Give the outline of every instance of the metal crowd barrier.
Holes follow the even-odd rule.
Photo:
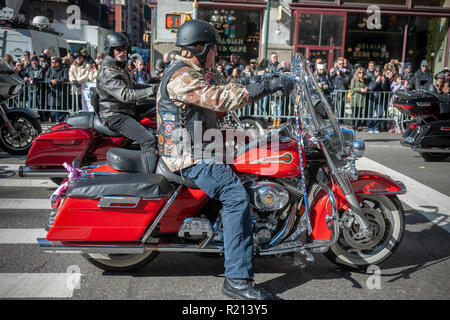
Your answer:
[[[392,121],[396,123],[399,128],[404,129],[404,124],[410,119],[405,119],[392,105],[393,92],[369,92],[352,96],[350,90],[335,90],[326,96],[334,110],[335,117],[342,122],[348,122],[352,124],[356,121]],[[81,95],[78,95],[77,87],[68,82],[61,83],[57,87],[53,87],[44,82],[30,84],[25,84],[17,96],[8,100],[8,105],[12,108],[28,108],[41,114],[51,112],[74,114],[82,110],[82,106]],[[237,111],[238,116],[243,116],[259,118],[265,120],[282,119],[295,120],[295,113],[294,106],[290,98],[277,94],[273,94],[251,104],[244,108]]]
[[[352,96],[350,90],[334,90],[331,94],[326,95],[333,109],[336,118],[342,122],[347,122],[352,124],[357,121],[373,121],[394,122],[402,131],[405,123],[410,119],[405,119],[403,115],[397,110],[392,105],[393,92],[369,92]],[[291,120],[295,119],[295,113],[294,106],[290,98],[275,94],[250,104],[244,108],[237,111],[239,116],[243,116],[254,117],[266,120],[273,119],[287,119]]]
[[[10,99],[6,102],[9,108],[26,108],[42,115],[49,112],[56,112],[61,114],[65,113],[72,114],[79,112],[82,108],[81,101],[81,97],[78,93],[76,86],[69,82],[64,82],[54,86],[52,86],[44,82],[38,82],[37,83],[27,84],[23,85],[18,95]]]

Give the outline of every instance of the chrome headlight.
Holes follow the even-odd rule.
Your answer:
[[[354,156],[358,158],[360,158],[364,156],[365,147],[365,143],[364,140],[354,140],[351,145],[351,151]]]
[[[269,182],[257,182],[251,185],[248,189],[250,200],[251,205],[258,210],[266,212],[274,211],[279,210],[285,207],[288,203],[289,199],[289,195],[287,191],[281,186],[275,183]]]
[[[344,140],[345,145],[346,144],[350,143],[355,140],[356,136],[354,131],[349,129],[343,128],[341,128],[341,132]]]

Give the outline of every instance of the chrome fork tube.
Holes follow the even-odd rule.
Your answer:
[[[3,105],[0,105],[0,115],[3,120],[11,133],[15,136],[17,133],[15,129],[9,120],[7,116]]]
[[[337,169],[336,165],[325,147],[321,141],[320,146],[326,158],[332,174],[336,179],[344,194],[352,209],[361,228],[363,235],[367,236],[371,236],[371,229],[369,224],[362,213],[360,205],[357,199],[350,182],[345,172],[342,170]]]

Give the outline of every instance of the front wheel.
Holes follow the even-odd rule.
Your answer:
[[[342,267],[354,269],[365,269],[371,265],[379,265],[394,253],[398,247],[403,236],[405,225],[404,211],[401,203],[397,196],[375,195],[366,195],[362,197],[362,211],[371,227],[373,235],[369,238],[361,236],[359,232],[359,227],[355,222],[347,228],[342,226],[339,240],[333,245],[329,249],[325,256],[332,262]]]
[[[9,121],[16,130],[16,134],[11,133],[5,122],[1,123],[0,128],[0,148],[13,155],[26,155],[31,147],[33,139],[39,135],[43,131],[37,119],[25,114],[14,113],[12,114],[7,114]]]

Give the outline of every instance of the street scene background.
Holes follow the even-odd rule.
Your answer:
[[[177,28],[196,14],[216,27],[224,42],[219,48],[216,69],[230,83],[242,77],[273,72],[288,72],[294,53],[301,52],[309,60],[311,69],[342,126],[353,129],[366,143],[365,157],[357,161],[358,168],[378,171],[404,183],[409,193],[400,196],[406,214],[406,230],[400,247],[384,264],[362,271],[351,271],[338,268],[319,254],[314,254],[315,262],[310,264],[299,258],[257,258],[255,264],[255,281],[276,294],[277,298],[289,300],[328,299],[450,299],[450,190],[449,186],[450,156],[440,162],[428,162],[410,148],[399,145],[402,135],[410,126],[411,119],[400,114],[391,101],[398,90],[426,90],[448,96],[450,89],[449,50],[450,38],[449,31],[450,1],[389,1],[390,6],[362,1],[332,1],[317,3],[310,1],[199,1],[198,8],[193,8],[193,1],[31,1],[0,1],[0,8],[14,8],[15,22],[8,22],[3,12],[2,30],[10,33],[10,38],[2,38],[2,56],[25,82],[19,95],[8,102],[8,107],[28,108],[38,115],[44,130],[77,112],[91,110],[88,92],[90,86],[94,86],[98,70],[105,55],[104,42],[106,35],[114,31],[126,33],[131,43],[127,70],[135,81],[143,83],[158,83],[177,50],[175,39]],[[36,238],[45,236],[44,226],[51,208],[49,198],[58,185],[48,179],[19,177],[17,172],[27,156],[13,156],[0,149],[0,298],[124,299],[181,300],[225,299],[220,290],[223,283],[223,257],[209,257],[193,254],[163,253],[152,263],[133,273],[119,274],[105,272],[91,265],[76,254],[68,255],[46,254],[37,247]],[[247,106],[237,114],[242,117],[251,117],[261,120],[268,130],[295,119],[291,101],[277,94]],[[42,32],[50,32],[57,40],[47,43],[38,34],[36,39],[12,38],[12,29],[32,24]],[[61,83],[57,90],[48,85],[55,79]]]

